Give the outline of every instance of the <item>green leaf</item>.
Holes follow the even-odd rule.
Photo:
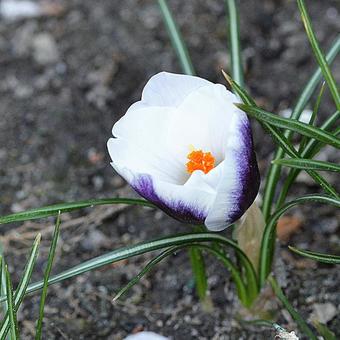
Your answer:
[[[289,249],[295,253],[313,260],[324,263],[331,264],[340,264],[340,256],[328,254],[324,254],[316,252],[305,250],[298,249],[294,247],[290,246],[289,245]]]
[[[260,122],[264,129],[268,131],[271,135],[276,143],[290,156],[294,158],[299,158],[300,156],[293,146],[291,144],[284,134],[280,133],[277,129],[273,127],[269,124],[265,122],[260,121]],[[222,72],[233,89],[245,103],[249,105],[248,107],[252,107],[256,108],[256,106],[249,106],[251,105],[255,105],[252,99],[245,90],[241,88],[238,84],[222,71]],[[319,174],[312,170],[306,170],[311,177],[329,194],[335,197],[338,197],[336,190]],[[269,202],[269,196],[267,196],[267,202]]]
[[[263,211],[266,221],[271,213],[272,206],[275,194],[275,190],[280,176],[281,167],[278,165],[272,164],[269,169],[268,173],[266,177],[266,181],[264,190],[263,203]],[[309,101],[315,90],[318,84],[321,79],[322,73],[320,67],[318,67],[310,79],[307,83],[299,97],[295,105],[290,118],[298,120],[301,114]],[[340,50],[340,36],[338,36],[336,40],[335,40],[326,57],[327,60],[330,64],[335,58]],[[280,159],[284,157],[284,149],[278,148],[274,159]],[[285,133],[285,137],[290,140],[294,132],[288,129]],[[283,200],[280,205],[283,204]]]
[[[305,321],[303,317],[297,312],[289,302],[282,290],[279,286],[277,282],[274,278],[275,277],[270,276],[268,279],[269,283],[270,283],[275,294],[295,321],[300,329],[304,334],[308,336],[309,339],[314,340],[318,340],[317,338],[312,331]]]
[[[261,288],[264,284],[266,279],[270,272],[273,259],[273,255],[276,237],[276,224],[278,220],[286,211],[295,206],[301,204],[309,202],[317,202],[330,204],[340,208],[340,199],[336,199],[328,196],[318,195],[306,195],[291,201],[286,204],[276,211],[271,217],[266,224],[262,240],[260,257],[259,278],[259,285]]]
[[[170,255],[175,253],[188,247],[193,247],[197,248],[201,250],[205,250],[211,253],[215,256],[222,261],[226,268],[230,270],[232,277],[237,289],[237,292],[241,302],[246,306],[250,306],[252,301],[250,301],[247,295],[247,289],[243,281],[240,273],[233,263],[222,253],[211,246],[192,243],[187,245],[181,246],[172,247],[164,251],[153,259],[144,267],[142,271],[138,274],[126,285],[121,289],[119,291],[114,298],[113,301],[115,301],[128,291],[132,286],[139,282],[142,277],[153,269],[155,265]]]
[[[275,126],[279,128],[285,128],[299,133],[306,136],[320,141],[326,144],[332,145],[337,148],[340,148],[340,139],[327,132],[323,130],[318,128],[293,119],[281,117],[265,111],[257,107],[251,106],[244,104],[236,104],[239,108],[245,111],[250,115],[258,120]]]
[[[36,260],[38,254],[41,237],[41,234],[38,234],[33,244],[32,249],[25,267],[24,271],[17,288],[15,292],[14,297],[15,309],[18,310],[21,304],[23,299],[26,292],[27,287],[31,278],[33,270]],[[7,312],[1,323],[0,330],[0,339],[5,339],[10,328],[9,316]]]
[[[291,169],[283,185],[278,199],[276,204],[277,208],[281,207],[285,200],[289,190],[295,179],[301,170],[298,169]],[[319,151],[323,144],[315,140],[310,140],[305,148],[301,154],[301,158],[312,158]],[[329,130],[337,121],[340,117],[340,112],[336,111],[335,113],[328,118],[320,128],[324,130]],[[336,136],[340,134],[340,127],[332,133]]]
[[[11,335],[11,339],[16,340],[14,339],[19,339],[19,333],[16,315],[16,311],[13,300],[13,290],[11,281],[10,276],[7,265],[5,265],[6,282],[7,298],[8,311]]]
[[[312,114],[308,123],[310,125],[314,125],[320,105],[322,97],[324,92],[325,86],[325,82],[323,82],[320,88],[320,90],[315,104],[313,110]],[[304,149],[309,139],[308,137],[304,136],[303,137],[299,146],[299,153],[301,153]]]
[[[196,291],[198,296],[200,300],[201,300],[203,304],[206,298],[208,286],[207,281],[207,279],[205,267],[205,262],[202,253],[198,248],[194,247],[190,247],[189,252],[190,260],[193,273],[195,281]]]
[[[225,0],[228,12],[229,26],[228,24],[229,29],[230,51],[231,68],[231,72],[232,76],[235,80],[240,86],[244,87],[244,83],[243,68],[241,53],[239,25],[239,17],[237,8],[235,0]]]
[[[293,168],[301,169],[305,170],[312,169],[312,170],[325,171],[340,172],[340,165],[333,163],[321,161],[306,159],[300,158],[302,159],[291,159],[283,158],[285,159],[280,159],[272,161],[272,163]]]
[[[171,255],[184,248],[183,246],[175,246],[168,249],[167,249],[162,252],[154,258],[143,268],[141,272],[140,272],[127,283],[124,287],[120,289],[114,297],[112,302],[115,302],[136,284],[141,280],[141,278],[151,271],[157,264],[170,255]]]
[[[6,277],[4,265],[5,261],[4,259],[2,245],[0,244],[1,249],[0,264],[0,284],[0,289],[1,295],[7,296],[6,281]],[[8,308],[7,304],[7,300],[4,300],[2,304],[3,313],[5,314],[7,312]]]
[[[106,198],[102,199],[94,199],[76,202],[62,203],[30,210],[9,215],[0,217],[0,224],[29,220],[58,215],[59,210],[62,213],[99,205],[123,204],[132,205],[138,205],[150,207],[154,207],[153,204],[145,200],[140,199],[118,198]]]
[[[315,56],[318,63],[332,95],[336,106],[338,111],[340,108],[340,97],[335,80],[332,74],[326,59],[322,52],[320,48],[313,29],[309,15],[308,15],[304,0],[297,0],[302,20],[308,37]]]
[[[320,321],[314,320],[313,319],[313,324],[317,330],[319,334],[323,337],[324,340],[336,340],[335,334],[324,324],[319,322]]]
[[[235,250],[239,257],[245,272],[248,285],[248,294],[252,300],[257,297],[258,291],[257,279],[255,271],[250,261],[244,253],[236,244],[236,243],[218,234],[205,232],[207,233],[191,233],[163,238],[137,244],[138,245],[129,246],[113,251],[103,255],[84,262],[63,272],[49,278],[48,283],[51,284],[57,283],[81,274],[101,267],[108,264],[156,250],[167,248],[173,246],[190,244],[194,242],[217,242],[226,246],[230,247]],[[27,290],[27,294],[41,289],[43,286],[43,282],[41,281],[30,285]],[[0,302],[7,298],[2,296]]]
[[[39,312],[39,316],[36,329],[36,334],[35,339],[37,340],[41,339],[42,335],[43,320],[44,314],[44,308],[47,295],[48,285],[48,281],[52,268],[54,258],[58,239],[60,232],[60,218],[61,212],[59,211],[57,218],[50,248],[48,258],[47,264],[44,275],[43,286],[40,303]]]
[[[157,0],[165,23],[173,46],[175,50],[183,71],[186,74],[191,75],[195,74],[194,68],[192,63],[186,46],[178,28],[175,22],[169,7],[166,0]]]

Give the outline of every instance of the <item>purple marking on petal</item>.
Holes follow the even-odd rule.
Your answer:
[[[235,198],[235,204],[232,210],[228,214],[226,223],[231,224],[241,217],[254,201],[258,193],[260,184],[260,176],[255,153],[253,146],[253,140],[249,121],[247,119],[240,124],[242,124],[239,128],[242,141],[242,148],[236,153],[236,162],[238,166],[237,174],[239,182],[236,191],[230,194]]]
[[[147,174],[141,174],[136,176],[134,180],[131,184],[135,191],[143,197],[156,205],[165,212],[172,217],[182,222],[194,224],[203,224],[207,214],[196,207],[191,206],[181,200],[168,202],[165,201],[160,198],[155,191],[153,181],[151,176]]]

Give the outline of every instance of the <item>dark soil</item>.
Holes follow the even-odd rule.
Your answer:
[[[57,202],[134,194],[110,168],[106,145],[113,124],[140,95],[142,87],[150,76],[162,70],[181,72],[163,25],[156,1],[114,0],[85,1],[70,0],[61,3],[65,10],[58,15],[12,22],[0,20],[0,163],[0,213],[5,214]],[[162,263],[115,305],[111,297],[152,258],[150,254],[103,268],[50,287],[45,313],[44,339],[121,339],[128,334],[142,329],[155,331],[175,339],[274,339],[274,333],[263,328],[240,325],[235,319],[239,309],[233,285],[227,272],[213,259],[208,259],[209,285],[215,308],[211,314],[202,311],[195,295],[188,258],[184,250]],[[275,112],[292,107],[299,92],[316,66],[294,1],[265,1],[243,0],[241,4],[241,32],[247,84],[256,100],[264,107]],[[57,273],[81,262],[122,246],[188,230],[188,226],[177,223],[161,212],[142,208],[102,207],[64,216],[53,273]],[[172,1],[171,5],[188,45],[198,74],[212,81],[224,83],[219,69],[229,67],[224,1]],[[277,274],[291,303],[308,319],[317,304],[329,303],[339,311],[327,324],[340,337],[339,289],[340,273],[334,266],[318,264],[293,256],[285,244],[280,244],[278,252]],[[303,226],[288,242],[294,246],[332,253],[340,253],[339,222],[334,208],[314,205],[293,210],[288,213],[303,220]],[[17,284],[32,241],[39,229],[43,235],[43,243],[33,280],[39,280],[42,276],[53,225],[53,219],[14,225],[2,226],[2,237],[10,269]],[[328,49],[340,28],[339,3],[335,1],[306,1],[322,47]],[[19,314],[20,328],[23,340],[33,338],[40,297],[36,294],[26,298]],[[254,138],[263,179],[275,148],[270,138],[254,123]],[[307,192],[320,192],[306,176],[301,176],[290,197]],[[321,122],[335,110],[330,95],[325,95],[319,117]],[[286,311],[280,307],[277,322],[291,330],[298,329]],[[333,148],[326,148],[321,155],[324,160],[340,161]],[[333,69],[336,76],[340,76],[340,62],[334,62]],[[336,176],[329,176],[330,181],[336,186]]]

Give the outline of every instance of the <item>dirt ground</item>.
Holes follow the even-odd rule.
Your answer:
[[[110,166],[106,146],[113,124],[140,95],[142,87],[150,76],[162,70],[181,72],[162,22],[156,1],[114,0],[70,0],[59,2],[60,8],[50,7],[48,16],[16,21],[0,19],[0,213],[5,214],[58,202],[93,198],[134,195]],[[275,333],[267,329],[250,326],[242,327],[235,319],[239,309],[228,273],[214,259],[208,258],[209,286],[215,308],[211,314],[202,311],[195,295],[188,257],[185,252],[180,252],[160,265],[117,304],[111,303],[115,292],[151,258],[150,254],[103,268],[50,287],[45,313],[44,339],[121,339],[128,334],[142,329],[152,330],[175,339],[272,339]],[[316,66],[299,17],[295,0],[243,0],[241,4],[241,33],[247,85],[258,102],[267,109],[275,112],[292,107],[299,91]],[[287,243],[298,247],[332,253],[340,253],[339,224],[334,207],[313,205],[291,210],[289,215],[301,221],[302,226],[288,241],[279,245],[276,272],[290,301],[306,319],[318,311],[324,316],[329,327],[340,337],[340,296],[339,291],[340,273],[334,266],[318,264],[293,256],[287,248]],[[113,207],[107,206],[64,215],[53,273],[57,273],[81,262],[124,245],[185,231],[189,228],[152,209]],[[219,70],[229,66],[224,0],[185,1],[171,0],[170,3],[187,42],[198,74],[212,81],[224,83]],[[53,219],[0,227],[8,264],[17,283],[33,238],[40,229],[43,235],[43,243],[33,280],[41,279],[51,236]],[[340,28],[339,2],[320,1],[306,1],[322,47],[328,49]],[[26,298],[19,314],[20,327],[23,340],[33,338],[40,297],[36,294]],[[263,179],[272,156],[273,144],[254,121],[253,130],[259,164]],[[305,175],[300,177],[289,197],[308,192],[319,192],[319,188]],[[279,324],[292,330],[297,328],[286,311],[280,308],[277,315]],[[333,103],[326,94],[320,113],[319,123],[333,112]],[[339,162],[339,155],[331,148],[325,148],[320,157],[324,160]],[[338,60],[333,66],[336,77],[340,77],[340,64]],[[339,187],[335,176],[329,176],[330,181]]]

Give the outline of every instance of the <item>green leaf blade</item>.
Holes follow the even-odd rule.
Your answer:
[[[6,282],[7,298],[8,312],[9,316],[9,320],[11,335],[11,339],[16,340],[14,339],[19,339],[19,333],[16,315],[16,310],[13,299],[13,289],[7,265],[5,265]]]
[[[157,0],[166,26],[173,46],[175,50],[183,71],[186,74],[191,75],[195,75],[195,71],[189,55],[189,53],[179,30],[171,12],[166,0]]]
[[[308,170],[329,171],[336,172],[340,172],[340,165],[338,165],[334,163],[322,161],[313,160],[300,158],[293,159],[283,158],[284,159],[280,159],[272,161],[272,163],[282,165],[280,166],[285,166],[290,167],[296,169]]]
[[[121,204],[134,205],[138,205],[148,207],[155,207],[152,203],[142,199],[118,198],[105,198],[103,199],[96,199],[74,202],[69,202],[52,205],[17,213],[4,216],[0,217],[0,224],[16,222],[36,219],[53,216],[57,216],[59,211],[62,213],[66,212],[70,212],[75,210],[102,205]]]
[[[283,128],[288,129],[292,131],[297,132],[308,137],[318,140],[326,144],[332,145],[336,148],[340,149],[340,139],[325,131],[316,127],[309,125],[293,119],[285,118],[278,116],[256,107],[244,104],[236,104],[239,108],[245,111],[251,116],[260,121],[268,124],[273,125],[279,128]]]
[[[297,254],[308,258],[316,261],[328,264],[340,264],[340,256],[328,254],[324,254],[322,253],[305,250],[303,250],[290,246],[289,245],[289,249],[293,252]]]
[[[14,295],[15,308],[18,310],[22,302],[32,275],[33,269],[38,255],[41,238],[41,234],[38,234],[34,242],[27,262],[26,263],[24,271]],[[9,316],[7,312],[2,321],[0,328],[0,339],[4,339],[7,335],[10,328]]]
[[[315,336],[313,332],[303,318],[293,307],[289,302],[282,290],[279,286],[277,282],[274,278],[275,277],[270,276],[268,279],[276,296],[281,302],[298,325],[300,329],[304,334],[308,336],[309,339],[314,340],[318,340],[316,336]]]
[[[336,83],[329,66],[327,61],[323,53],[320,48],[313,29],[310,18],[307,11],[304,0],[297,0],[302,20],[314,54],[329,88],[335,103],[337,110],[340,110],[340,95]]]
[[[44,315],[44,310],[47,294],[48,286],[48,282],[52,268],[54,258],[58,239],[60,234],[61,212],[59,211],[55,227],[49,252],[47,264],[44,275],[43,286],[40,302],[39,312],[39,316],[36,328],[36,334],[35,339],[40,340],[42,336],[43,319]]]

